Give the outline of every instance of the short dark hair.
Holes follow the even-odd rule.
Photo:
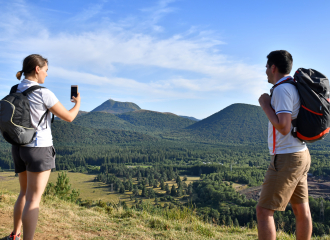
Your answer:
[[[292,56],[288,51],[284,50],[278,50],[270,52],[267,57],[268,59],[267,63],[270,68],[273,65],[275,65],[278,69],[279,72],[283,74],[288,74],[291,72],[292,68],[293,60]]]
[[[28,56],[23,60],[23,67],[21,71],[17,72],[16,76],[18,80],[20,80],[23,73],[26,76],[33,73],[35,70],[36,66],[43,67],[47,64],[48,66],[48,60],[40,55],[38,54],[32,54]]]

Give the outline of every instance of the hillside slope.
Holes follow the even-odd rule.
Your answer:
[[[129,112],[121,114],[115,115],[135,126],[143,127],[151,131],[162,131],[178,129],[182,129],[196,122],[196,121],[181,117],[171,113],[164,113],[152,111],[144,110],[138,110],[140,111]]]
[[[149,213],[148,211],[124,210],[122,207],[114,208],[108,213],[103,208],[95,206],[89,209],[56,198],[50,199],[45,197],[41,203],[38,223],[36,231],[35,239],[48,239],[46,240],[71,239],[79,240],[86,239],[129,239],[180,239],[184,240],[217,239],[227,240],[236,239],[257,239],[257,229],[237,228],[232,228],[217,226],[205,223],[199,220],[194,216],[188,216],[176,218],[174,209],[168,211],[169,215],[167,217]],[[16,196],[7,192],[0,192],[0,240],[6,240],[6,236],[12,231],[12,214]],[[278,235],[280,239],[289,240],[294,238],[281,232]]]
[[[140,133],[131,131],[120,130],[100,129],[89,128],[85,127],[79,126],[62,121],[54,121],[52,128],[53,139],[56,146],[65,146],[69,145],[73,146],[92,145],[101,145],[117,143],[130,143],[138,141],[156,141],[158,140],[154,137]]]
[[[116,115],[111,113],[101,112],[91,112],[75,119],[73,123],[80,126],[90,128],[111,129],[124,130],[137,131],[145,129],[138,126],[136,126],[120,118]]]

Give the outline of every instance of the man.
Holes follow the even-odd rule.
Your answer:
[[[298,92],[295,86],[287,82],[292,78],[290,74],[292,67],[292,57],[290,53],[284,50],[278,50],[270,53],[267,57],[266,73],[268,78],[268,82],[274,85],[271,90],[272,94],[270,97],[267,93],[260,95],[259,102],[261,107],[269,119],[268,134],[268,144],[271,156],[271,161],[266,174],[257,208],[258,234],[260,240],[276,240],[276,230],[273,216],[275,211],[284,211],[288,203],[290,202],[296,218],[296,240],[310,239],[312,232],[312,223],[308,199],[307,173],[310,166],[310,155],[305,143],[296,138],[291,135],[292,126],[291,121],[297,117],[300,106],[300,100]]]

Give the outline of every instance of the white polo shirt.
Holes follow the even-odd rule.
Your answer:
[[[275,111],[276,115],[280,113],[290,113],[292,119],[296,119],[299,111],[300,105],[300,99],[297,88],[293,85],[289,83],[283,83],[274,88],[271,100],[271,106]],[[275,130],[276,132],[276,139],[275,154],[282,154],[298,152],[303,151],[307,148],[306,144],[298,139],[293,137],[291,133],[292,128],[291,124],[291,130],[287,135],[282,135],[279,131]],[[269,150],[271,155],[273,155],[273,126],[270,121],[268,124],[268,144]],[[292,76],[286,76],[278,81],[276,84],[286,80]]]
[[[55,105],[59,101],[56,97],[53,92],[45,88],[35,90],[27,95],[30,105],[30,109],[32,125],[37,129],[37,134],[32,142],[23,147],[46,147],[53,146],[53,143],[51,131],[51,120],[52,116],[50,110],[38,127],[38,124],[42,116],[47,110]],[[17,92],[22,92],[30,87],[35,85],[39,85],[39,83],[25,79],[18,85]]]

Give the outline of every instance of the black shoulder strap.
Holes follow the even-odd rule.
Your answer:
[[[39,89],[44,88],[46,88],[38,85],[34,85],[22,92],[22,94],[26,96],[29,93],[33,91]],[[44,113],[39,121],[38,126],[41,124],[42,120],[47,118],[47,115],[49,111],[49,109],[47,109],[45,113]],[[51,123],[55,122],[54,121],[54,115],[53,113]],[[16,87],[16,92],[17,90],[17,88],[18,84],[13,87],[13,88]],[[45,123],[47,124],[47,122]],[[47,129],[47,125],[46,126]]]
[[[272,97],[273,92],[276,87],[284,83],[289,83],[295,86],[296,86],[296,83],[294,79],[293,78],[289,78],[279,83],[274,85],[271,89],[270,91],[271,93],[270,97]]]
[[[26,96],[27,94],[33,91],[41,88],[46,88],[38,85],[33,85],[35,86],[32,86],[21,93]]]
[[[11,88],[10,93],[11,94],[16,92],[19,84],[18,84],[16,85],[15,85]]]

